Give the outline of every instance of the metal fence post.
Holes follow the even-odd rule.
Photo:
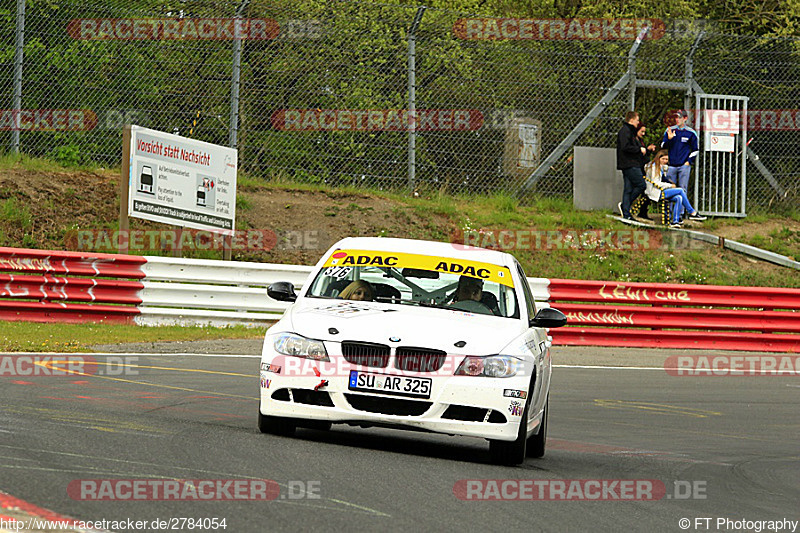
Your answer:
[[[25,14],[26,0],[17,0],[16,27],[15,60],[15,66],[13,84],[13,115],[14,125],[12,131],[12,149],[14,153],[19,153],[20,137],[20,117],[22,98],[22,75],[24,51],[24,36]]]
[[[415,62],[416,48],[416,32],[426,9],[425,5],[418,8],[418,9],[409,31],[407,59],[408,65],[408,119],[408,188],[410,193],[413,193],[415,183],[416,161],[416,96],[415,92],[416,82],[416,66]]]
[[[234,24],[234,32],[232,62],[231,79],[231,99],[229,125],[229,147],[236,148],[238,143],[238,126],[239,104],[240,85],[241,51],[242,46],[241,41],[240,21],[243,13],[250,1],[251,0],[244,0],[236,12]]]
[[[231,81],[231,97],[229,127],[229,147],[233,148],[237,148],[238,142],[238,132],[240,89],[241,49],[242,47],[240,26],[242,14],[251,0],[243,0],[236,12],[234,23],[234,32],[232,60]],[[224,236],[223,255],[223,260],[232,260],[232,237],[228,235]]]
[[[628,66],[629,80],[630,85],[629,100],[629,111],[635,111],[636,99],[636,91],[637,87],[636,78],[636,54],[629,54]]]
[[[701,31],[697,36],[686,58],[685,65],[685,79],[687,86],[684,102],[684,108],[690,110],[691,103],[694,86],[694,75],[693,70],[694,60],[694,56],[698,48],[706,35],[705,31]],[[695,127],[699,126],[697,118],[693,117]]]

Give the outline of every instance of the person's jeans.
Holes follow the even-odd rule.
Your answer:
[[[691,165],[683,165],[679,166],[669,166],[666,175],[666,181],[677,185],[687,191],[688,191],[688,187],[691,169]]]
[[[645,192],[646,186],[644,178],[640,167],[633,167],[622,170],[624,185],[622,204],[623,217],[627,218],[631,218],[631,214],[630,210],[632,202]]]
[[[668,166],[665,181],[675,184],[686,191],[688,191],[689,182],[691,169],[691,165],[683,165],[679,166]]]
[[[688,214],[695,213],[695,210],[689,201],[685,190],[681,188],[670,188],[663,191],[664,198],[671,202],[672,206],[672,223],[676,223],[680,222],[682,213],[685,209]]]

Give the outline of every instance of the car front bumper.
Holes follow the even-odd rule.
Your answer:
[[[520,397],[520,391],[527,395],[531,381],[529,375],[500,378],[409,373],[375,368],[351,367],[364,372],[431,378],[431,398],[425,399],[350,390],[348,369],[330,373],[320,370],[317,376],[314,364],[304,364],[304,370],[287,375],[285,364],[278,365],[275,358],[265,355],[262,359],[262,369],[260,373],[260,410],[263,415],[369,426],[385,426],[507,441],[516,440],[527,398]],[[537,432],[541,419],[537,416],[527,424],[529,431]],[[282,367],[278,373],[274,372],[277,366]],[[283,364],[286,358],[276,358]],[[534,397],[532,404],[537,405]]]

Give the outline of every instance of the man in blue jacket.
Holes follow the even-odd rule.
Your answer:
[[[676,125],[667,128],[663,136],[661,146],[669,151],[669,166],[666,177],[666,181],[677,185],[688,192],[688,188],[691,168],[699,151],[698,135],[695,130],[686,126],[688,115],[686,110],[678,110],[674,115]]]

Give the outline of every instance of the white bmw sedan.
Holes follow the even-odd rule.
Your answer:
[[[501,464],[520,464],[528,457],[542,457],[545,453],[551,362],[546,328],[563,327],[567,317],[553,308],[537,310],[524,271],[511,254],[444,243],[388,238],[346,238],[335,244],[321,259],[298,294],[290,282],[273,283],[267,292],[272,299],[292,302],[281,319],[266,332],[260,367],[260,404],[258,423],[261,432],[291,435],[297,426],[329,429],[332,423],[418,430],[488,439],[493,460]]]

